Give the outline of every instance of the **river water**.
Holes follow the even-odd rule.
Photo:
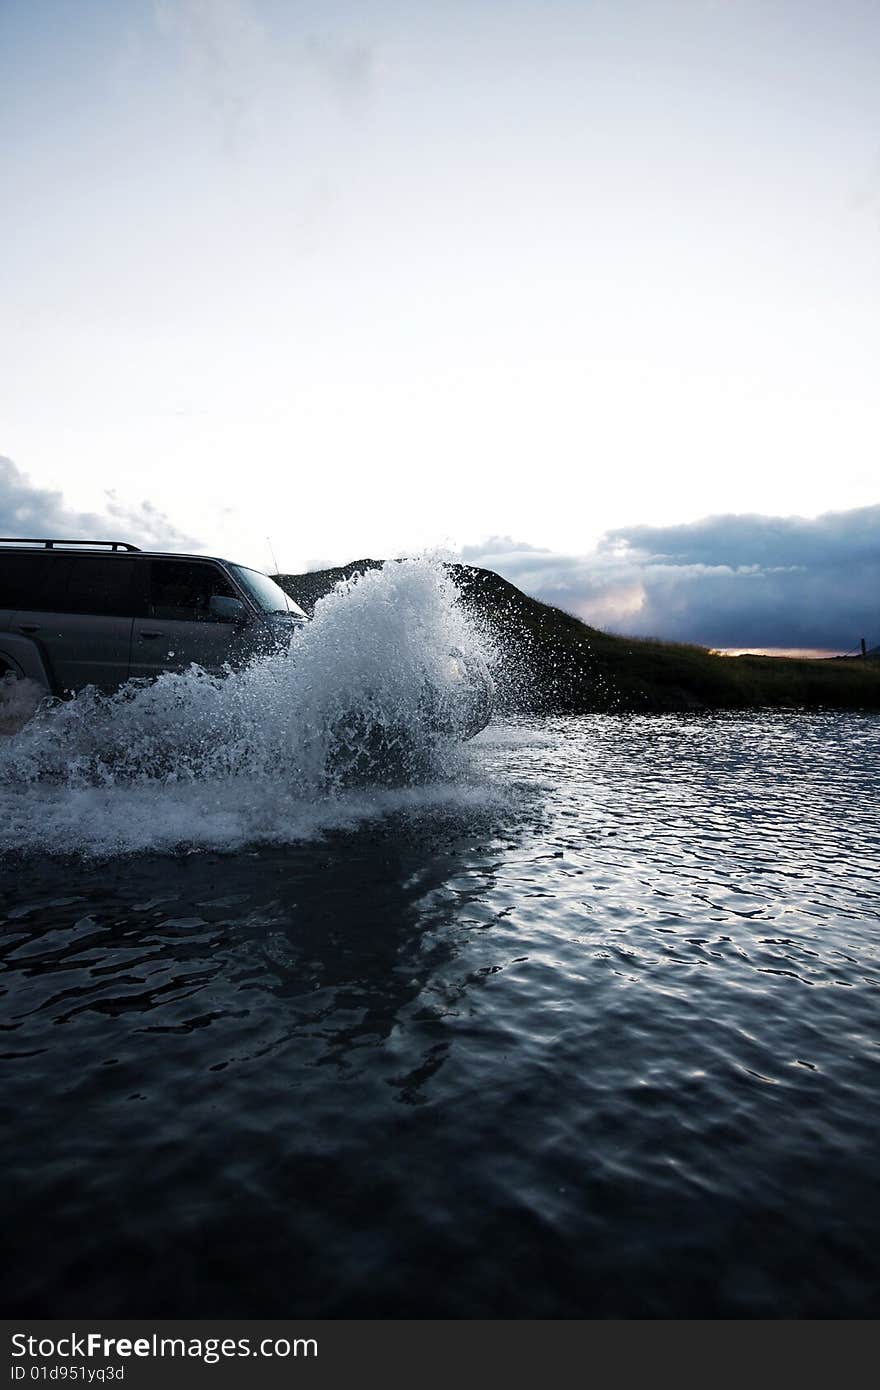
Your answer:
[[[417,788],[350,791],[287,842],[96,858],[16,845],[2,860],[5,1307],[28,1316],[379,1316],[494,1317],[876,1315],[878,1286],[878,896],[880,759],[876,716],[790,714],[594,718],[496,723],[472,744],[453,776]]]
[[[89,695],[43,711],[0,746],[0,824],[4,1309],[19,1316],[835,1317],[876,1315],[880,1267],[878,1055],[880,768],[878,716],[829,713],[531,719],[500,716],[470,744],[430,741],[402,786],[371,775],[339,779],[339,739],[356,707],[419,740],[425,662],[440,681],[451,650],[485,649],[435,565],[398,565],[320,604],[295,653],[218,684],[191,672],[103,701]]]

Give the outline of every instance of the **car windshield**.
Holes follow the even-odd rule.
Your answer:
[[[285,592],[278,584],[262,573],[243,566],[229,565],[230,570],[258,605],[267,613],[282,613],[306,619],[306,614]]]

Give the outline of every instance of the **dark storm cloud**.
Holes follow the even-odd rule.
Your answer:
[[[880,505],[812,518],[745,515],[715,516],[687,525],[663,527],[634,526],[607,533],[592,553],[583,556],[561,555],[498,538],[463,552],[464,560],[494,568],[532,595],[574,612],[592,624],[635,635],[651,635],[721,647],[804,647],[851,649],[863,635],[871,645],[880,641]]]
[[[179,530],[147,500],[131,507],[120,503],[112,492],[106,492],[107,501],[103,513],[78,512],[67,505],[61,492],[36,486],[6,457],[0,455],[0,535],[14,537],[48,537],[82,539],[121,539],[147,548],[193,550],[199,543]]]
[[[743,514],[711,517],[690,524],[658,528],[639,526],[609,532],[605,543],[612,545],[620,541],[657,559],[676,564],[699,563],[714,565],[722,562],[734,566],[824,566],[877,558],[880,541],[880,505],[851,511],[829,513],[814,519]]]

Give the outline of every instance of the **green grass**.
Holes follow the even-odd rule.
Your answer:
[[[584,713],[593,711],[650,712],[768,707],[793,707],[880,710],[880,661],[873,659],[816,660],[754,656],[724,657],[696,645],[618,636],[590,627],[571,614],[532,599],[492,571],[454,564],[451,569],[465,602],[477,622],[489,632],[501,655],[495,673],[501,707],[526,712]],[[361,561],[332,570],[275,577],[307,611],[339,580],[379,562]]]
[[[837,661],[784,658],[748,655],[727,658],[700,648],[651,640],[618,638],[602,633],[592,643],[597,662],[610,685],[616,688],[626,708],[660,709],[777,707],[880,708],[880,665],[858,659]]]

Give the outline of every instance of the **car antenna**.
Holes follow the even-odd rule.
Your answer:
[[[274,568],[273,572],[276,576],[279,574],[279,570],[273,547],[272,546],[271,540],[268,536],[266,537],[270,552]],[[290,612],[290,608],[288,596],[285,592],[285,603],[288,613]]]

